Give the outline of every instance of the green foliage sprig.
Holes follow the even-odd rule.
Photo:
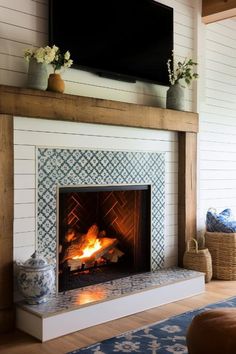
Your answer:
[[[183,87],[185,83],[188,87],[191,83],[191,82],[199,77],[198,73],[195,72],[195,68],[198,64],[191,59],[189,59],[185,58],[183,62],[174,60],[174,55],[172,55],[172,59],[168,59],[167,64],[170,84],[173,85],[177,83],[181,80],[181,83]]]

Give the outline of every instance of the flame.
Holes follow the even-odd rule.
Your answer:
[[[83,249],[83,253],[82,255],[73,257],[72,259],[76,260],[77,259],[89,258],[91,255],[100,249],[101,249],[102,246],[100,240],[98,239],[96,239],[95,243],[92,245],[90,245],[86,247]]]

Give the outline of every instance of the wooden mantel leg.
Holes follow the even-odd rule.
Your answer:
[[[0,332],[4,332],[12,329],[14,325],[13,296],[13,117],[11,116],[0,114]]]
[[[178,262],[179,266],[183,266],[183,257],[186,246],[186,241],[193,237],[196,237],[196,224],[197,202],[197,192],[196,179],[197,167],[197,133],[179,133],[179,161],[178,184]]]

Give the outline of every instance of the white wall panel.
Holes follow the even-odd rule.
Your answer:
[[[0,42],[1,46],[0,55],[0,84],[5,84],[25,87],[27,83],[27,65],[23,58],[23,50],[31,45],[37,47],[46,45],[48,41],[48,0],[33,1],[31,0],[0,0]],[[64,79],[66,82],[66,93],[107,99],[165,107],[167,87],[150,84],[142,82],[130,83],[126,83],[99,77],[91,73],[76,70],[72,68],[67,70],[64,75]],[[174,47],[176,55],[182,57],[193,55],[194,41],[194,5],[197,3],[193,0],[160,0],[158,1],[174,8]],[[192,90],[188,90],[186,97],[186,110],[193,110]]]
[[[205,219],[207,208],[214,207],[219,212],[226,208],[231,208],[236,216],[236,102],[236,20],[228,20],[205,26],[206,40],[206,45],[205,62],[206,68],[205,73],[206,77],[205,100],[201,106],[200,119],[199,150],[199,202],[198,225],[199,231],[205,227]]]

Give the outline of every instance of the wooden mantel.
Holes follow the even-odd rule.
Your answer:
[[[0,324],[0,332],[10,329],[14,326],[13,295],[12,287],[13,279],[13,182],[13,117],[18,116],[88,123],[105,124],[141,128],[165,130],[178,132],[179,142],[178,202],[178,240],[179,263],[181,267],[186,240],[196,235],[196,173],[198,118],[198,114],[190,112],[183,112],[135,104],[64,94],[60,94],[23,88],[0,85],[0,206]]]
[[[161,108],[101,99],[71,95],[54,93],[46,91],[33,90],[0,85],[0,113],[16,116],[46,118],[56,120],[64,120],[78,122],[104,124],[145,128],[157,129],[173,131],[194,132],[198,132],[198,118],[197,114],[190,112],[184,112],[169,110]]]

